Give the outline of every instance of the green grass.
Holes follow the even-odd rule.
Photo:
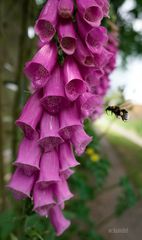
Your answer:
[[[125,122],[120,119],[117,119],[114,115],[108,114],[109,115],[104,115],[104,120],[109,124],[113,124],[113,123],[117,124],[117,125],[122,127],[126,129],[134,131],[141,136],[142,136],[142,119],[131,119],[131,118],[126,121]]]
[[[126,170],[128,176],[133,182],[136,187],[142,189],[142,148],[128,140],[121,136],[113,132],[109,132],[107,135],[107,137],[109,141],[115,149],[119,156],[120,156],[120,160],[124,166]]]
[[[128,120],[125,124],[122,122],[117,120],[117,124],[121,126],[126,128],[126,129],[135,131],[137,133],[141,136],[142,136],[142,120],[138,119],[140,120]]]

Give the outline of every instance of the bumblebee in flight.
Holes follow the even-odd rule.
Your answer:
[[[114,114],[115,114],[115,115],[118,119],[118,117],[122,117],[120,118],[124,121],[127,121],[128,119],[128,111],[126,109],[122,108],[122,109],[118,106],[108,106],[105,111],[106,111],[106,113],[109,111]]]
[[[115,115],[118,119],[119,116],[122,120],[123,121],[127,121],[129,116],[128,115],[128,110],[125,109],[132,109],[133,107],[133,106],[130,100],[127,100],[127,101],[120,105],[112,106],[108,106],[105,110],[107,114],[108,112],[108,111]]]

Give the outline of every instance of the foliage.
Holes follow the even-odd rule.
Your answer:
[[[134,0],[135,4],[134,8],[127,13],[127,18],[125,18],[120,14],[119,10],[125,1],[123,0],[111,0],[111,5],[114,12],[114,15],[117,16],[117,26],[118,24],[120,35],[119,33],[120,39],[120,48],[122,56],[125,58],[130,55],[137,55],[142,53],[142,36],[140,31],[135,31],[133,25],[135,20],[141,19],[142,5],[142,1],[140,0]],[[126,1],[129,2],[129,1],[130,0]]]
[[[118,201],[115,211],[116,215],[119,216],[125,212],[126,210],[134,206],[137,202],[137,198],[134,188],[131,183],[127,177],[123,177],[120,181],[120,183],[119,184],[123,191],[122,192],[118,199]]]
[[[136,131],[137,134],[141,136],[142,136],[142,123],[141,119],[131,119],[131,121],[127,122],[127,125],[126,123],[125,128],[132,131]],[[122,122],[118,121],[117,124],[120,124],[118,125],[122,126]]]

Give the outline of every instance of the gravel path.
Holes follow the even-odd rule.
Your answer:
[[[142,240],[142,201],[140,202],[134,207],[126,211],[123,215],[118,218],[114,217],[114,211],[117,201],[118,196],[120,195],[121,191],[120,187],[118,185],[119,178],[128,175],[124,168],[122,163],[121,163],[119,155],[117,154],[115,150],[107,140],[104,136],[101,140],[101,143],[104,154],[106,154],[111,164],[111,169],[103,190],[96,200],[95,203],[91,202],[91,208],[93,209],[92,213],[92,217],[96,220],[97,219],[96,223],[98,226],[98,231],[103,235],[105,240]],[[123,131],[118,128],[116,129],[114,125],[113,130],[117,131],[123,136],[124,136],[130,140],[130,134],[128,137],[127,132]],[[131,135],[134,142],[139,145],[142,143],[136,138],[132,135]]]

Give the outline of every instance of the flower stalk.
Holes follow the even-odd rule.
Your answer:
[[[35,26],[35,31],[41,40],[38,43],[39,49],[32,59],[25,64],[24,72],[31,82],[32,94],[25,105],[21,114],[16,123],[23,131],[24,137],[20,145],[17,159],[14,165],[17,167],[15,172],[12,177],[8,187],[17,199],[30,198],[34,206],[33,210],[42,216],[49,217],[58,237],[70,226],[70,221],[65,218],[62,212],[64,208],[64,202],[73,197],[68,185],[69,178],[74,173],[73,168],[79,165],[75,158],[76,155],[81,156],[92,139],[84,130],[84,120],[88,118],[95,119],[101,114],[103,107],[103,103],[104,97],[109,87],[109,75],[115,67],[115,62],[117,50],[117,38],[112,34],[108,34],[107,31],[101,24],[102,18],[108,16],[109,5],[108,0],[76,0],[76,6],[72,0],[48,0],[40,14]],[[97,157],[93,155],[93,161],[97,161]],[[75,8],[76,15],[73,14]]]

